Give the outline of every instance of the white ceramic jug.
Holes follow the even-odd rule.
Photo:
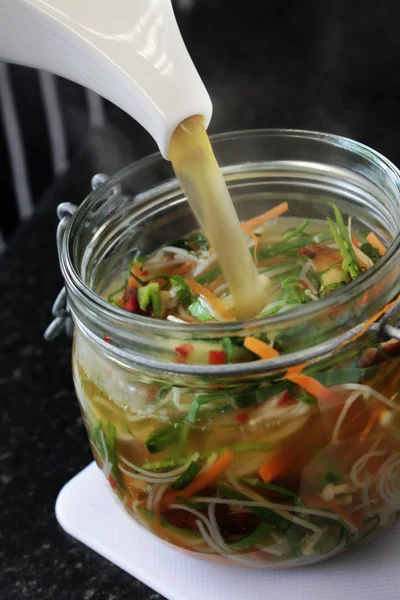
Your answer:
[[[0,59],[46,70],[86,86],[117,105],[140,123],[154,138],[162,154],[166,158],[171,135],[179,123],[190,116],[197,114],[203,115],[206,127],[210,121],[212,110],[211,101],[187,51],[177,25],[170,0],[0,0]]]

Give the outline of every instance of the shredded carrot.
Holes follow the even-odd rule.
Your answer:
[[[383,256],[386,252],[387,250],[380,240],[378,238],[374,232],[370,232],[366,237],[366,239],[371,245],[372,246],[378,250],[380,256]]]
[[[222,284],[223,284],[225,280],[224,280],[223,276],[219,276],[212,282],[208,286],[211,291],[214,292],[214,290]]]
[[[381,310],[372,317],[365,322],[360,332],[349,341],[344,343],[343,346],[347,343],[352,342],[359,338],[362,334],[363,335],[368,328],[390,310],[400,299],[400,294],[395,300],[388,304]]]
[[[208,486],[216,480],[225,469],[232,461],[234,457],[233,453],[229,450],[227,450],[222,453],[211,467],[196,477],[187,487],[182,490],[168,492],[163,496],[161,501],[164,506],[172,503],[176,500],[178,496],[188,499],[189,498],[202,489]]]
[[[193,267],[193,263],[189,261],[188,261],[180,265],[176,268],[171,270],[170,274],[171,276],[176,275],[182,276],[187,274],[191,271]]]
[[[288,456],[284,456],[283,454],[278,454],[274,456],[271,456],[267,463],[266,463],[260,468],[258,472],[262,480],[266,483],[270,482],[280,475],[285,472],[288,466],[290,466],[290,459],[288,462]]]
[[[358,238],[354,236],[352,238],[352,243],[358,248],[360,247]]]
[[[192,279],[189,278],[185,280],[187,284],[190,288],[192,292],[200,296],[200,295],[204,297],[219,314],[223,318],[227,320],[232,320],[233,316],[231,312],[227,309],[223,301],[212,293],[209,289]]]
[[[337,394],[325,386],[315,379],[311,377],[301,373],[299,374],[290,375],[286,374],[285,379],[287,379],[298,385],[307,391],[311,395],[320,400],[325,401],[334,401],[338,399]]]
[[[249,233],[264,224],[265,222],[270,221],[278,217],[289,210],[287,201],[282,203],[254,218],[247,221],[242,224],[242,229],[245,233]]]
[[[299,375],[307,365],[306,363],[301,363],[299,364],[288,368],[285,375],[284,379],[290,379],[291,377]]]
[[[257,255],[258,250],[259,240],[257,235],[251,232],[250,231],[248,235],[252,238],[254,245],[254,257],[253,255],[255,265],[258,267],[259,265]]]
[[[383,408],[379,407],[373,411],[367,423],[367,424],[363,430],[360,435],[359,440],[360,443],[364,442],[373,428],[375,424],[379,419],[381,414],[382,414]]]
[[[279,356],[279,352],[264,342],[256,338],[251,336],[247,336],[244,340],[244,347],[260,357],[260,359],[266,360],[267,359],[271,359]]]

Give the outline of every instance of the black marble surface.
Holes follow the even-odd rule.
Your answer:
[[[109,107],[112,123],[126,135],[112,131],[94,132],[85,140],[75,163],[66,177],[56,183],[43,200],[35,217],[20,229],[0,261],[0,597],[9,600],[126,600],[136,598],[156,600],[159,596],[65,534],[54,519],[54,504],[59,490],[67,480],[92,460],[73,390],[70,369],[70,341],[64,337],[50,344],[43,341],[43,332],[51,317],[51,305],[62,284],[55,247],[56,203],[67,200],[77,202],[88,193],[91,175],[98,171],[115,171],[133,159],[156,149],[149,137],[119,111]],[[278,2],[251,0],[229,3],[217,0],[199,0],[192,12],[181,14],[179,18],[187,44],[212,95],[215,109],[211,132],[251,127],[288,127],[316,129],[347,135],[371,145],[399,164],[400,37],[398,31],[400,8],[399,2],[343,1]]]

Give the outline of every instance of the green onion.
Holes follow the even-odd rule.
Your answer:
[[[335,282],[323,287],[320,292],[320,298],[322,298],[326,296],[326,294],[334,291],[345,285],[345,282]]]
[[[249,509],[260,517],[264,523],[266,523],[285,533],[290,526],[290,522],[284,518],[278,515],[268,508],[260,507],[254,507],[250,506]],[[218,486],[217,493],[221,496],[230,499],[248,501],[253,499],[238,491],[225,485],[222,484]]]
[[[197,282],[204,285],[204,284],[208,284],[210,283],[222,274],[221,268],[219,267],[218,267],[213,268],[213,269],[197,278]]]
[[[296,397],[297,400],[306,404],[311,405],[312,405],[317,403],[317,399],[305,393],[304,393],[297,396]]]
[[[200,396],[195,396],[190,407],[189,411],[187,415],[187,421],[190,423],[195,423],[197,419],[198,413],[201,406],[210,402],[214,400],[216,396],[208,395],[198,395]]]
[[[271,446],[266,442],[256,441],[254,442],[240,442],[231,446],[227,446],[213,449],[200,454],[200,459],[204,460],[215,453],[219,454],[226,450],[230,450],[235,453],[258,451],[259,452],[265,452],[270,450]],[[190,459],[190,454],[185,456],[179,456],[161,461],[144,462],[141,466],[144,469],[154,471],[180,466],[185,464]]]
[[[223,348],[226,354],[227,359],[227,363],[231,363],[232,361],[233,350],[234,351],[232,340],[227,337],[222,339],[222,342]]]
[[[123,285],[122,285],[117,289],[110,294],[109,295],[107,299],[107,301],[111,304],[115,304],[114,300],[115,296],[122,292],[124,290],[125,290],[127,284],[127,280],[126,280]]]
[[[188,467],[184,472],[170,487],[176,490],[181,490],[187,487],[193,480],[197,475],[201,469],[201,468],[197,463],[192,461]]]
[[[201,300],[196,300],[191,304],[189,305],[188,309],[191,314],[200,321],[207,321],[213,319],[213,317],[209,311],[204,307],[200,301]]]
[[[309,220],[305,220],[301,225],[294,229],[288,229],[284,235],[283,236],[284,240],[287,241],[291,239],[300,233],[302,233],[310,223],[310,221]]]
[[[145,443],[148,450],[151,454],[161,451],[177,442],[179,438],[180,428],[174,425],[162,429],[152,433],[147,439]]]
[[[167,386],[162,386],[158,391],[157,402],[159,402],[161,400],[165,393],[166,393],[171,390],[173,386],[171,385],[165,385]]]
[[[160,524],[162,527],[181,534],[185,534],[197,540],[200,536],[199,534],[193,531],[182,528],[177,527],[171,524],[165,517],[161,516],[160,520]],[[144,516],[151,521],[154,521],[155,517],[154,513],[142,507],[138,507]]]
[[[229,545],[232,549],[237,550],[247,550],[251,548],[261,541],[272,531],[273,527],[269,524],[265,523],[261,523],[251,534],[239,541],[234,543],[230,543]]]
[[[112,470],[111,471],[114,478],[117,482],[119,479],[119,472],[117,467],[116,444],[116,440],[117,434],[116,427],[112,424],[108,422],[106,429],[105,436],[108,454],[108,458],[112,466]]]
[[[202,510],[207,506],[204,504],[192,502],[188,500],[181,496],[177,496],[176,501],[181,504],[189,508],[191,508],[197,510]]]
[[[275,492],[283,496],[286,496],[291,498],[297,503],[301,502],[299,496],[295,493],[282,486],[265,482],[259,479],[255,478],[244,478],[243,481],[247,484],[253,487],[258,487],[263,489],[267,489],[268,491]]]
[[[150,297],[153,308],[156,315],[160,317],[162,314],[162,305],[159,284],[157,283],[153,283],[149,284],[151,286],[150,293]]]
[[[331,232],[343,258],[342,267],[345,272],[349,273],[352,279],[356,279],[362,273],[357,261],[357,259],[341,214],[338,208],[334,205],[332,205],[334,210],[336,220],[336,224],[328,217],[327,219]]]
[[[150,302],[157,316],[161,316],[162,309],[161,300],[160,290],[158,282],[152,282],[138,289],[138,298],[140,309],[144,312],[148,307]]]
[[[189,287],[182,277],[176,275],[171,277],[170,281],[172,286],[176,291],[177,297],[179,301],[184,305],[190,304],[192,297],[191,292]]]
[[[312,374],[312,377],[317,380],[323,385],[329,387],[334,385],[338,385],[350,383],[358,383],[361,381],[372,378],[377,372],[377,366],[373,367],[364,368],[350,367],[346,367],[339,369],[333,369],[328,371],[316,373],[311,369],[305,369],[304,374]]]
[[[277,256],[277,255],[291,251],[307,245],[316,241],[315,236],[305,235],[294,240],[287,242],[286,241],[267,246],[259,249],[258,253],[258,257],[259,261]],[[331,239],[331,235],[327,236],[320,237],[320,241],[326,241]]]

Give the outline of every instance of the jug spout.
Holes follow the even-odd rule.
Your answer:
[[[139,122],[154,138],[162,154],[166,158],[172,133],[183,120],[195,114],[202,114],[206,128],[212,115],[212,104],[206,89],[187,51],[178,27],[170,0],[0,0],[0,59],[46,70],[74,81],[91,89],[115,104]]]

